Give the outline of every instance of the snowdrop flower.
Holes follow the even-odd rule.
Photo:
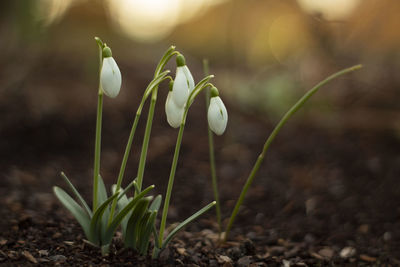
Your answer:
[[[219,95],[217,88],[213,87],[211,89],[211,95],[210,104],[208,110],[207,119],[208,117],[208,123],[210,128],[214,133],[218,135],[222,135],[224,132],[226,128],[228,119],[228,116],[226,108]]]
[[[174,82],[172,92],[172,99],[177,106],[183,108],[189,96],[190,92],[194,89],[195,85],[194,80],[190,72],[190,71],[186,65],[184,56],[182,54],[178,54],[176,58],[177,66],[176,72],[176,76]]]
[[[105,46],[103,50],[103,61],[100,75],[100,79],[101,87],[104,93],[111,98],[115,98],[119,93],[121,86],[122,79],[121,77],[121,73],[112,55],[111,49],[109,47]]]
[[[182,121],[184,113],[184,107],[180,107],[176,105],[174,101],[173,102],[172,93],[174,91],[170,90],[167,96],[167,99],[165,105],[165,111],[167,116],[167,120],[170,126],[174,128],[178,128],[180,125]],[[170,87],[172,89],[174,83],[173,83],[171,80]]]

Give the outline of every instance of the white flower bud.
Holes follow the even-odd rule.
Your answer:
[[[210,104],[208,110],[207,119],[208,117],[208,123],[210,128],[214,133],[218,135],[222,135],[224,132],[226,128],[228,119],[228,116],[226,108],[224,104],[219,96],[215,96],[210,99]]]
[[[104,93],[108,96],[112,98],[115,98],[119,93],[121,86],[122,80],[120,71],[117,64],[113,58],[114,57],[104,57],[100,76],[101,87]]]
[[[183,107],[186,103],[190,93],[194,88],[194,81],[192,76],[189,70],[186,65],[184,66],[178,66],[176,71],[176,75],[172,91],[172,96],[173,100],[178,107]]]
[[[170,91],[168,94],[167,99],[165,105],[165,110],[167,118],[167,120],[170,126],[174,128],[178,128],[180,125],[182,121],[184,113],[184,108],[182,107],[178,107],[173,100],[172,95],[173,93]]]

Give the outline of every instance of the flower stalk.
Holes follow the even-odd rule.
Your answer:
[[[220,235],[222,230],[221,213],[220,202],[219,197],[218,182],[216,169],[215,156],[214,141],[214,137],[212,131],[209,126],[207,128],[208,133],[209,155],[210,168],[212,183],[212,187],[213,191],[214,199],[216,203],[215,208],[218,227],[219,235]],[[209,75],[209,64],[207,59],[203,59],[203,69],[205,76]],[[209,87],[206,91],[205,97],[206,101],[206,109],[208,110],[210,104],[211,92],[210,94],[210,89]]]

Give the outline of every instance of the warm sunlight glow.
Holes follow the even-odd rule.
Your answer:
[[[345,19],[352,14],[352,13],[361,1],[359,0],[297,0],[302,9],[309,13],[316,14],[314,13],[321,14],[326,20],[340,20]]]
[[[43,22],[45,24],[43,25],[48,25],[60,19],[65,13],[71,5],[76,0],[40,0],[36,2],[37,6],[37,10],[36,15],[38,20]]]
[[[199,0],[108,0],[109,11],[111,19],[119,25],[123,31],[133,38],[142,41],[156,41],[166,36],[179,24],[193,17],[203,11],[209,6],[223,1]]]

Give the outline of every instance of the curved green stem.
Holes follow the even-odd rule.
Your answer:
[[[212,181],[212,185],[214,197],[214,199],[216,203],[215,207],[219,234],[221,234],[222,227],[221,218],[221,211],[220,207],[219,194],[217,178],[216,169],[215,157],[214,142],[213,134],[209,126],[208,129],[208,133],[209,153],[210,169]],[[209,67],[208,60],[204,59],[203,62],[203,66],[205,76],[209,75]],[[206,102],[206,113],[207,111],[209,106],[210,100],[210,90],[208,89],[205,96]]]
[[[177,53],[174,50],[176,46],[171,46],[164,54],[158,65],[157,65],[153,80],[149,84],[145,90],[140,104],[137,110],[135,118],[133,123],[125,150],[118,177],[116,187],[116,192],[120,189],[125,171],[128,158],[130,153],[133,140],[134,136],[137,126],[144,104],[148,97],[151,92],[154,97],[154,91],[157,91],[159,84],[166,79],[172,79],[168,76],[165,76],[170,72],[168,71],[161,72],[165,66],[172,56]],[[141,188],[142,183],[148,144],[148,139],[146,146],[143,142],[139,166],[138,173],[141,173],[141,178],[137,178],[140,183],[140,185],[138,181],[138,188],[142,189]],[[145,136],[145,140],[149,138],[151,130],[151,123],[154,115],[151,115],[151,121],[149,124],[149,116],[146,125]],[[109,218],[108,222],[110,224],[114,217],[117,202],[115,199],[112,204]],[[155,92],[155,99],[153,105],[153,96],[152,99],[152,103],[150,104],[149,115],[154,114],[155,103],[157,95]]]
[[[179,130],[175,148],[174,155],[171,167],[167,190],[163,208],[162,217],[160,225],[159,238],[158,243],[159,241],[159,247],[161,247],[163,242],[163,237],[166,225],[166,222],[171,195],[177,166],[182,139],[187,115],[189,109],[195,98],[202,90],[208,86],[207,83],[214,75],[209,75],[203,79],[196,85],[194,89],[189,96],[185,106],[185,108],[181,124]]]
[[[328,83],[332,80],[338,77],[353,71],[360,69],[363,65],[357,65],[352,67],[344,69],[330,76],[316,85],[316,86],[311,89],[294,105],[290,109],[283,117],[276,126],[269,136],[264,145],[263,149],[261,153],[258,157],[249,175],[238,199],[231,215],[225,232],[224,241],[226,241],[229,235],[232,226],[241,205],[245,197],[248,190],[252,183],[254,178],[264,159],[266,153],[270,145],[277,135],[281,129],[286,123],[293,115],[297,111],[302,107],[309,98],[313,95],[323,86]]]
[[[100,172],[100,164],[101,142],[101,136],[102,120],[103,98],[103,94],[100,81],[100,75],[102,67],[102,59],[103,61],[102,53],[102,49],[103,43],[98,37],[94,37],[97,43],[99,48],[99,77],[98,100],[97,108],[96,129],[95,139],[94,166],[93,189],[93,213],[97,209],[98,203],[98,179]]]
[[[143,177],[145,168],[146,161],[148,148],[150,137],[154,115],[155,105],[156,105],[158,88],[155,88],[153,91],[149,108],[149,111],[147,119],[144,137],[142,145],[142,148],[140,157],[138,170],[137,175],[137,184],[140,192],[141,190],[143,181]]]
[[[162,217],[160,225],[159,238],[158,243],[159,241],[159,247],[161,247],[163,242],[164,233],[166,225],[166,222],[171,195],[177,166],[179,155],[183,134],[187,112],[188,109],[185,109],[184,117],[182,121],[180,126],[178,135],[175,148],[174,155],[171,167],[169,179],[167,189],[166,195],[163,208]]]

